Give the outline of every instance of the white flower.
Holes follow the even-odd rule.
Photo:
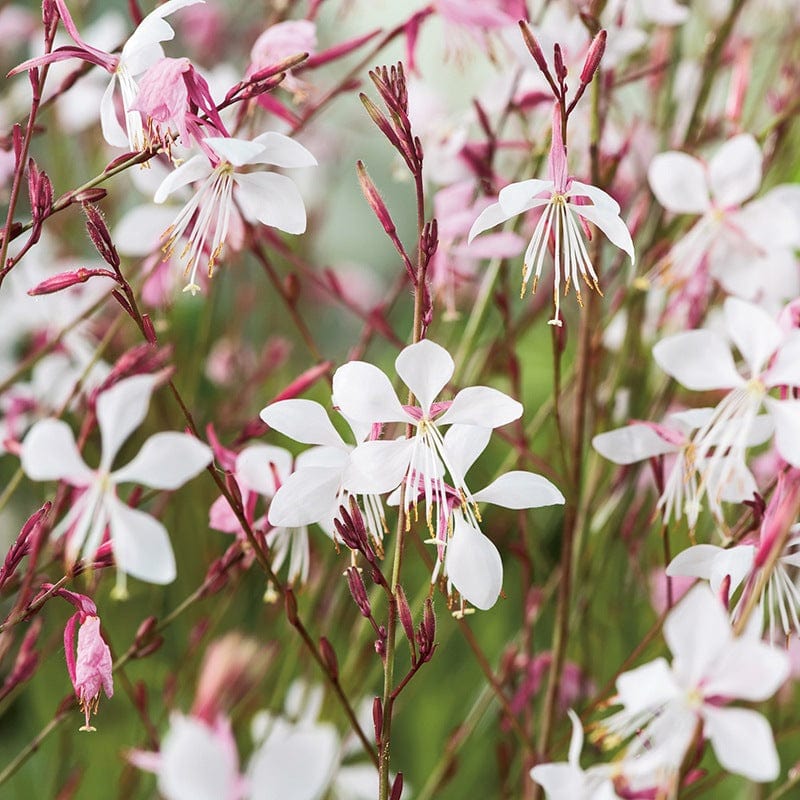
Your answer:
[[[611,769],[603,765],[583,770],[580,766],[579,760],[583,744],[583,729],[579,719],[573,710],[569,709],[568,713],[573,727],[567,762],[539,764],[530,770],[530,777],[543,787],[549,800],[618,800],[610,775]]]
[[[468,237],[469,243],[478,234],[519,214],[534,209],[542,210],[524,257],[521,296],[524,296],[528,283],[533,273],[532,292],[536,290],[551,239],[554,244],[554,265],[555,273],[553,295],[555,314],[549,324],[560,325],[560,298],[563,277],[565,296],[573,283],[578,301],[581,306],[580,278],[591,288],[600,292],[597,274],[591,262],[585,242],[584,226],[589,222],[602,230],[611,243],[625,251],[633,263],[634,251],[630,233],[620,217],[620,207],[612,197],[599,188],[579,182],[567,176],[566,152],[561,133],[561,118],[557,105],[554,110],[548,180],[534,179],[510,184],[500,191],[497,203],[488,206],[474,222]]]
[[[726,466],[735,461],[741,464],[762,407],[766,410],[774,426],[776,447],[781,456],[793,466],[800,466],[800,400],[771,397],[769,391],[782,386],[800,386],[800,331],[784,332],[770,315],[757,306],[735,298],[728,298],[724,305],[725,323],[730,339],[742,356],[746,366],[744,377],[736,367],[729,344],[718,334],[710,330],[695,330],[668,337],[654,345],[653,355],[660,367],[684,386],[694,391],[731,390],[716,407],[711,417],[694,435],[695,456],[704,474],[704,481],[716,487],[724,483]]]
[[[386,375],[377,367],[361,361],[349,362],[338,369],[333,378],[333,402],[347,418],[366,424],[399,422],[409,424],[414,430],[413,438],[363,442],[351,454],[351,468],[345,478],[346,489],[357,494],[380,494],[391,491],[404,482],[404,508],[407,513],[421,491],[426,503],[426,520],[433,533],[433,502],[441,509],[448,506],[443,474],[449,473],[449,483],[461,496],[464,503],[475,505],[475,500],[466,485],[463,475],[451,459],[439,426],[458,423],[490,429],[504,425],[521,417],[522,404],[495,389],[482,386],[463,388],[450,402],[436,402],[437,397],[452,377],[454,370],[453,360],[444,348],[428,340],[404,348],[395,361],[397,373],[412,392],[420,406],[403,406]]]
[[[202,471],[212,460],[211,449],[190,435],[176,432],[163,432],[151,436],[128,465],[112,471],[113,461],[122,445],[145,418],[156,380],[153,375],[140,375],[123,380],[98,396],[96,410],[101,436],[101,457],[98,469],[92,469],[85,464],[77,448],[72,431],[65,422],[53,418],[37,422],[28,433],[22,445],[21,466],[30,479],[41,481],[60,480],[84,491],[55,530],[55,536],[70,532],[67,550],[68,561],[73,562],[81,552],[86,559],[94,555],[108,527],[118,572],[118,592],[124,594],[126,573],[150,583],[167,584],[175,578],[175,561],[167,531],[159,521],[145,512],[130,507],[117,497],[116,485],[131,482],[162,490],[174,490]]]
[[[789,673],[789,659],[785,653],[759,640],[757,630],[751,626],[741,637],[735,638],[723,606],[704,585],[691,590],[669,615],[664,623],[664,635],[673,655],[671,666],[662,657],[622,675],[617,680],[617,699],[624,709],[603,722],[605,730],[616,736],[627,737],[636,732],[637,737],[628,749],[627,757],[634,759],[644,754],[659,759],[665,769],[677,772],[700,724],[703,738],[708,739],[721,766],[728,771],[761,782],[774,780],[779,775],[779,761],[769,722],[755,710],[724,706],[724,702],[736,699],[754,702],[766,700],[783,684]]]
[[[764,296],[785,300],[795,296],[800,290],[797,266],[793,252],[800,244],[799,188],[792,186],[777,187],[761,198],[745,205],[746,201],[756,193],[762,181],[762,153],[754,138],[748,134],[741,134],[730,139],[719,148],[707,165],[686,153],[671,151],[657,155],[650,164],[648,175],[651,188],[657,199],[667,210],[680,214],[699,214],[700,218],[684,237],[678,241],[658,267],[666,281],[681,286],[708,272],[728,292],[749,300]]]
[[[318,402],[302,399],[288,399],[266,406],[260,413],[260,418],[273,429],[301,443],[315,445],[298,457],[294,472],[283,481],[270,505],[269,520],[271,524],[294,527],[318,523],[329,535],[334,536],[333,520],[338,514],[339,505],[347,505],[350,494],[345,487],[345,478],[350,468],[350,455],[356,446],[346,444],[331,422],[326,411]],[[374,494],[365,494],[360,498],[369,531],[376,540],[381,540],[385,525],[380,498]],[[360,424],[347,419],[356,442],[362,442],[369,435],[369,425]]]
[[[165,257],[169,258],[180,239],[186,235],[187,241],[180,255],[191,280],[184,290],[194,294],[201,289],[194,278],[205,254],[210,275],[226,241],[231,215],[239,208],[246,219],[252,223],[259,222],[293,234],[304,233],[306,226],[306,213],[302,198],[294,182],[286,176],[273,172],[251,171],[251,167],[271,165],[288,168],[308,167],[318,164],[313,155],[295,140],[274,132],[267,132],[250,141],[225,137],[211,137],[203,140],[208,155],[198,154],[173,171],[160,185],[154,196],[155,203],[162,203],[176,190],[191,183],[199,182],[197,189],[166,231]]]

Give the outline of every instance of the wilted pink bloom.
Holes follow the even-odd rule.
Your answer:
[[[203,133],[201,128],[206,127],[212,136],[226,135],[227,131],[218,113],[206,81],[194,68],[187,58],[162,58],[150,67],[140,80],[138,94],[130,109],[140,112],[144,120],[144,137],[149,146],[160,146],[169,152],[176,135],[180,136],[182,145],[189,147],[193,139],[202,145]]]
[[[95,731],[94,727],[90,725],[90,715],[97,712],[101,687],[109,699],[113,696],[112,661],[110,650],[100,633],[100,618],[93,614],[87,615],[79,611],[68,620],[64,633],[64,642],[68,671],[81,708],[85,715],[85,723],[79,730],[84,731]],[[77,658],[73,650],[74,626],[80,621],[77,643]]]

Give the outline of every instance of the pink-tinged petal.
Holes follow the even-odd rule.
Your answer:
[[[259,417],[271,428],[300,443],[342,448],[346,446],[341,437],[334,427],[325,409],[317,402],[304,399],[289,399],[274,403],[261,410]]]
[[[503,567],[500,555],[494,544],[477,529],[467,522],[460,513],[454,515],[454,532],[446,547],[445,568],[448,579],[456,590],[472,605],[481,610],[488,610],[496,603],[502,587]]]
[[[573,180],[570,185],[569,194],[570,198],[577,196],[584,196],[589,198],[595,206],[609,209],[619,216],[620,210],[620,206],[613,197],[603,190],[589,184]]]
[[[698,160],[684,153],[671,151],[654,156],[648,170],[648,178],[651,189],[659,203],[669,211],[682,214],[702,214],[711,207],[704,166]]]
[[[278,487],[276,483],[281,483],[289,477],[292,469],[292,455],[283,448],[262,444],[255,444],[244,448],[237,457],[235,470],[236,476],[242,487],[268,497],[274,495]]]
[[[790,668],[789,658],[785,651],[756,639],[743,635],[732,642],[714,664],[703,685],[703,692],[706,697],[722,697],[755,702],[760,702],[769,698],[782,686],[789,676]]]
[[[71,429],[64,421],[52,419],[43,419],[34,424],[23,441],[20,455],[22,469],[29,478],[38,481],[63,480],[71,485],[80,487],[89,485],[93,479],[93,472],[85,464],[79,452]]]
[[[240,531],[242,527],[238,518],[231,508],[229,503],[226,497],[220,496],[214,502],[209,510],[209,527],[213,529],[226,533],[234,534]]]
[[[129,507],[115,498],[109,497],[107,501],[110,514],[110,530],[116,564],[120,570],[141,580],[156,584],[169,584],[176,578],[176,566],[173,552],[167,531],[161,523],[149,514]]]
[[[185,162],[170,173],[159,186],[154,195],[154,202],[160,204],[164,202],[168,196],[180,188],[196,181],[204,180],[211,175],[213,168],[206,157],[199,153]]]
[[[800,468],[800,400],[776,400],[772,398],[766,398],[765,403],[775,425],[775,446],[782,457],[792,466]]]
[[[800,331],[795,330],[790,333],[778,350],[774,362],[762,377],[768,386],[779,386],[783,385],[796,387],[800,385]]]
[[[746,383],[736,369],[730,349],[724,340],[717,333],[707,330],[693,330],[668,337],[657,343],[653,348],[653,356],[660,367],[685,387],[695,391],[705,391],[719,389],[727,389],[742,386]]]
[[[454,424],[446,432],[444,438],[444,448],[449,463],[458,474],[463,477],[485,449],[491,437],[492,429],[478,426]]]
[[[412,420],[402,406],[388,378],[380,369],[366,362],[351,361],[337,369],[333,377],[333,403],[345,416],[364,423],[408,422]]]
[[[494,203],[483,210],[472,225],[468,235],[468,243],[471,243],[474,238],[479,234],[511,218],[514,214],[505,212],[499,203]]]
[[[681,4],[675,0],[640,0],[639,5],[639,9],[644,19],[655,24],[669,26],[674,26],[682,24],[688,19],[690,13],[689,8]]]
[[[338,508],[337,501],[342,481],[342,468],[307,466],[298,469],[281,485],[271,502],[268,514],[270,524],[277,527],[295,528],[320,522],[330,522]]]
[[[514,216],[541,204],[536,201],[548,200],[554,189],[553,180],[531,179],[520,182],[510,184],[501,190],[498,197],[498,201],[504,213],[510,216]]]
[[[520,403],[507,395],[493,388],[484,386],[466,387],[458,392],[447,411],[437,420],[437,424],[464,424],[490,428],[494,428],[502,426],[520,418],[524,410]]]
[[[117,118],[114,96],[117,76],[113,75],[101,99],[100,110],[101,129],[104,138],[111,146],[129,149],[129,143],[127,135],[120,124]]]
[[[251,221],[257,221],[291,234],[303,234],[306,229],[306,213],[302,197],[297,187],[289,177],[275,173],[256,172],[245,174],[235,173],[234,179],[238,187],[237,199],[246,218]]]
[[[725,300],[724,309],[726,328],[732,340],[747,363],[753,377],[758,376],[769,358],[777,349],[783,337],[782,332],[774,318],[760,307],[735,297],[730,297]]]
[[[253,142],[262,146],[262,150],[254,161],[247,163],[260,163],[273,165],[285,168],[298,168],[316,166],[318,163],[314,155],[296,140],[275,132],[268,132],[255,138]]]
[[[756,193],[762,181],[762,152],[755,139],[749,134],[741,134],[730,139],[721,146],[709,162],[708,175],[710,190],[716,204],[724,208],[739,205]]]
[[[129,464],[113,473],[110,478],[114,483],[133,482],[157,489],[172,490],[176,489],[200,473],[213,460],[213,453],[209,447],[191,435],[178,432],[163,432],[151,436],[144,444],[139,452]]]
[[[730,623],[720,601],[704,583],[692,589],[669,614],[664,625],[664,637],[674,656],[673,671],[682,677],[682,684],[687,687],[697,687],[720,655],[733,639]]]
[[[755,782],[766,782],[774,780],[779,776],[780,764],[770,725],[762,715],[755,711],[739,708],[718,708],[705,705],[703,709],[705,735],[710,739],[715,754],[722,767],[732,773],[742,775]]]
[[[622,428],[602,433],[595,436],[592,441],[593,448],[605,458],[617,464],[627,465],[657,456],[678,451],[681,446],[660,436],[654,428],[648,425],[637,423],[633,423]]]
[[[198,719],[173,713],[170,719],[170,729],[162,741],[157,771],[159,792],[170,800],[225,800],[238,796],[235,792],[239,778],[237,760],[211,728]]]
[[[402,349],[395,361],[395,369],[400,377],[412,392],[426,416],[430,414],[430,407],[453,376],[455,367],[452,357],[443,347],[426,339]]]
[[[228,137],[209,137],[203,140],[221,159],[235,166],[255,163],[264,148],[256,142]]]
[[[396,489],[406,475],[415,445],[414,439],[400,439],[393,441],[371,441],[361,444],[351,453],[350,464],[343,478],[344,487],[353,494],[382,494]]]
[[[520,254],[525,246],[525,240],[520,236],[510,231],[503,231],[482,237],[467,247],[454,247],[453,250],[456,254],[471,258],[481,259],[486,258],[509,258]]]
[[[277,797],[283,800],[316,800],[321,797],[331,781],[338,763],[339,751],[339,738],[334,728],[327,724],[318,723],[311,727],[297,727],[281,737],[270,737],[252,757],[248,770],[250,785],[249,800],[272,800]]]
[[[511,471],[500,476],[488,486],[474,494],[475,501],[488,503],[511,509],[520,509],[535,508],[553,505],[561,505],[565,503],[565,499],[562,493],[547,479],[540,475],[531,472],[521,471]]]
[[[623,673],[617,678],[616,687],[619,702],[630,715],[635,715],[649,709],[657,708],[675,697],[679,692],[671,670],[667,662],[662,656],[654,660],[632,670]]]
[[[574,204],[570,203],[569,208],[584,219],[593,224],[602,231],[611,243],[625,252],[631,260],[631,264],[635,262],[635,254],[632,239],[627,227],[616,211],[609,207],[597,205],[591,206]]]
[[[96,405],[96,412],[101,434],[102,449],[101,468],[109,469],[119,449],[129,436],[145,419],[156,382],[156,377],[152,375],[137,375],[121,381],[99,395]]]

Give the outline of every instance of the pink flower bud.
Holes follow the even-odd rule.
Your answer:
[[[97,276],[109,277],[113,279],[115,276],[111,271],[103,269],[93,269],[79,268],[78,270],[63,272],[46,279],[26,292],[31,296],[35,296],[55,293],[63,290],[75,285],[87,282],[91,278]]]
[[[591,82],[604,54],[606,46],[607,34],[606,30],[600,30],[593,40],[586,55],[580,77],[580,82],[585,85]]]

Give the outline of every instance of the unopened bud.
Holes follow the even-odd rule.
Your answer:
[[[63,272],[46,279],[27,291],[28,295],[33,296],[50,294],[58,292],[78,284],[85,283],[92,277],[99,276],[115,278],[114,273],[104,269],[92,269],[80,268],[73,271]]]
[[[599,66],[605,51],[606,46],[607,34],[606,29],[601,29],[594,38],[587,53],[581,73],[580,78],[580,82],[585,85],[589,84],[592,80]]]
[[[568,71],[564,62],[562,50],[560,44],[556,43],[554,46],[554,65],[556,76],[559,81],[563,81],[568,75]]]
[[[415,660],[415,633],[412,615],[405,593],[401,585],[397,585],[395,593],[395,597],[399,618],[410,647],[411,648],[412,660]]]
[[[376,745],[380,748],[381,742],[381,736],[383,721],[383,709],[381,697],[375,697],[373,701],[372,714]]]
[[[107,195],[107,190],[99,187],[94,187],[77,192],[69,196],[69,203],[94,203],[104,199]]]
[[[144,620],[139,626],[135,634],[134,643],[137,649],[143,646],[150,640],[154,633],[157,625],[157,618],[151,615]]]
[[[363,162],[359,160],[356,165],[358,177],[362,192],[370,207],[387,234],[393,236],[396,232],[396,227],[386,206],[381,196],[368,174]]]
[[[396,776],[391,789],[390,800],[400,800],[402,794],[403,786],[403,775],[400,771]]]
[[[371,615],[371,607],[365,586],[359,570],[355,567],[349,567],[346,572],[349,588],[354,601],[358,607],[363,616],[369,618]]]
[[[320,653],[330,676],[335,680],[338,679],[339,672],[338,661],[333,647],[327,638],[323,636],[320,639],[319,645]]]
[[[291,625],[296,627],[298,623],[298,609],[295,594],[291,588],[286,588],[284,597],[286,614],[288,620]]]
[[[549,74],[549,69],[542,50],[535,36],[529,26],[524,20],[520,20],[519,25],[522,35],[528,50],[539,68],[544,74]]]
[[[272,403],[287,399],[294,398],[303,393],[332,369],[332,362],[326,361],[307,370],[292,382],[283,390],[273,398]]]
[[[156,332],[152,320],[148,314],[142,314],[142,323],[143,333],[148,342],[153,345],[157,345],[158,344]]]

